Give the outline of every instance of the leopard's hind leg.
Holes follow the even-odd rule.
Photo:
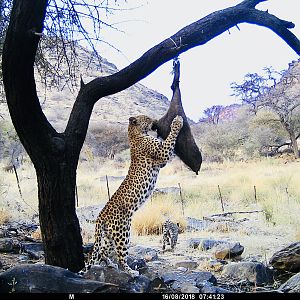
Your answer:
[[[139,271],[131,269],[128,265],[127,261],[128,255],[128,251],[130,239],[130,220],[129,222],[124,224],[119,227],[121,228],[120,232],[114,235],[113,238],[115,244],[115,248],[119,264],[122,269],[127,273],[135,277],[139,276]]]

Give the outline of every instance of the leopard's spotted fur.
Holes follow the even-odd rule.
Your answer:
[[[128,135],[130,147],[131,161],[128,173],[124,180],[100,213],[96,221],[95,230],[95,238],[93,250],[87,263],[81,274],[88,270],[90,266],[104,260],[109,265],[113,265],[109,257],[113,250],[115,250],[119,264],[124,270],[134,276],[138,276],[138,272],[130,268],[127,263],[128,247],[130,240],[130,232],[132,216],[135,211],[147,200],[154,190],[160,168],[164,167],[172,155],[174,150],[176,140],[183,124],[183,120],[181,116],[176,116],[171,125],[170,133],[164,142],[146,133],[152,129],[154,120],[146,116],[129,117]]]
[[[169,219],[168,219],[163,223],[162,228],[163,226],[163,244],[162,249],[165,250],[166,248],[166,244],[171,246],[171,248],[173,251],[177,243],[179,231],[179,223],[175,223],[173,222]]]

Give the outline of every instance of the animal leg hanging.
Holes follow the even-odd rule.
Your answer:
[[[171,87],[173,94],[168,111],[162,118],[158,120],[154,126],[154,129],[157,129],[157,133],[160,138],[166,139],[170,131],[170,126],[173,120],[176,115],[180,115],[183,119],[183,126],[178,136],[175,148],[175,152],[184,163],[198,175],[202,161],[202,157],[199,149],[195,142],[194,138],[182,105],[180,87],[179,89],[180,66],[179,59],[174,59],[173,64],[174,78]]]

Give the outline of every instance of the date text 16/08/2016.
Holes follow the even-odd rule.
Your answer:
[[[171,293],[169,294],[162,294],[162,299],[165,300],[194,300],[198,299],[203,300],[221,300],[225,299],[225,298],[224,294],[215,294],[189,293]]]

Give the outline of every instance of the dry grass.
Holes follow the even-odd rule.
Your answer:
[[[10,220],[10,216],[7,210],[4,210],[3,207],[0,211],[0,225],[4,224]]]
[[[226,162],[222,164],[212,163],[204,163],[198,176],[186,168],[179,159],[175,159],[161,170],[158,180],[157,187],[178,187],[179,182],[182,189],[182,195],[184,203],[184,215],[201,219],[205,216],[222,212],[222,209],[218,187],[220,187],[225,211],[252,210],[263,209],[266,213],[261,215],[261,226],[282,227],[298,241],[300,237],[299,231],[300,225],[300,161],[289,161],[271,158],[247,162]],[[120,179],[109,181],[110,195],[117,189],[128,170],[129,161],[119,160],[110,160],[106,161],[92,157],[88,160],[80,163],[78,169],[77,185],[79,198],[79,206],[87,206],[106,202],[108,197],[105,176],[114,176]],[[0,210],[4,214],[9,215],[11,219],[30,218],[37,209],[37,193],[35,173],[31,164],[26,163],[18,171],[24,202],[20,198],[14,173],[4,173],[0,164],[0,191],[1,195]],[[155,196],[145,204],[134,216],[133,225],[134,233],[139,235],[146,234],[158,233],[164,220],[168,216],[171,220],[181,223],[182,227],[186,226],[182,213],[181,200],[179,194]],[[254,185],[256,189],[256,200],[254,194]]]
[[[162,232],[162,225],[167,218],[168,218],[174,222],[179,224],[180,228],[184,231],[186,226],[186,220],[182,214],[182,211],[180,205],[174,198],[170,196],[159,195],[155,196],[142,207],[134,216],[132,224],[133,232],[138,235],[161,234]]]

